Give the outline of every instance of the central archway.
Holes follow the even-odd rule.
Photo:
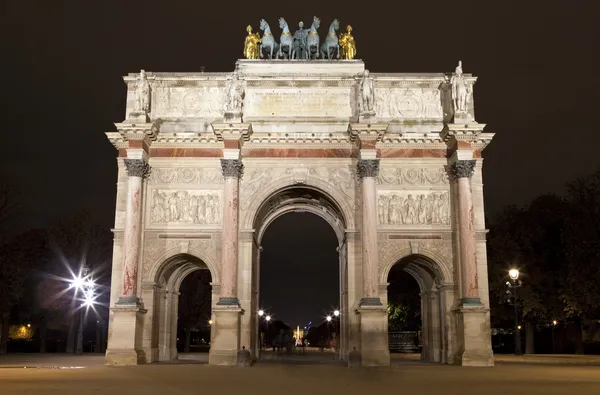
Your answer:
[[[275,192],[260,205],[256,213],[253,223],[255,231],[255,241],[253,251],[253,298],[252,336],[254,345],[253,350],[256,358],[259,354],[259,330],[260,318],[257,313],[260,308],[260,266],[262,246],[265,234],[270,225],[283,216],[290,213],[308,213],[316,215],[327,222],[335,234],[339,265],[339,325],[340,329],[337,354],[340,359],[344,359],[347,354],[347,321],[348,317],[347,268],[347,251],[345,234],[347,221],[339,204],[330,196],[318,188],[304,185],[285,187]]]

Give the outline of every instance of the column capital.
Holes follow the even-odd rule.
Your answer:
[[[476,164],[476,160],[458,160],[448,166],[448,170],[449,172],[450,178],[454,179],[463,178],[471,178],[474,172],[474,169]]]
[[[359,178],[370,177],[377,177],[379,170],[379,165],[380,159],[360,159],[357,163],[357,174]]]
[[[224,177],[230,177],[239,178],[242,176],[244,167],[241,159],[221,159],[221,165]]]
[[[142,159],[124,159],[127,174],[131,177],[137,177],[146,178],[150,175],[151,169],[148,163]]]

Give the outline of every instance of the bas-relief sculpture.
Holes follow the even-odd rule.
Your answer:
[[[423,184],[448,184],[448,174],[443,167],[435,168],[421,168],[399,167],[394,168],[384,168],[380,170],[377,179],[377,184],[385,184],[400,185],[405,184],[414,185]]]
[[[164,190],[154,189],[152,192],[150,216],[151,223],[156,224],[169,224],[173,223],[180,224],[219,224],[221,221],[221,200],[219,192],[214,191]]]
[[[380,118],[397,118],[442,120],[442,109],[439,90],[435,88],[389,88],[375,87],[374,111]]]
[[[450,225],[450,209],[448,192],[416,191],[396,191],[392,192],[378,192],[378,218],[381,225]]]
[[[241,179],[240,188],[240,210],[246,211],[259,192],[265,190],[272,182],[286,178],[291,178],[297,184],[305,183],[309,177],[314,177],[326,181],[345,198],[352,207],[356,210],[360,207],[354,196],[355,182],[356,175],[349,168],[331,167],[310,167],[304,171],[302,176],[296,178],[297,172],[295,168],[291,167],[278,167],[274,168],[256,168],[248,171],[249,175]],[[306,179],[299,179],[305,177]]]

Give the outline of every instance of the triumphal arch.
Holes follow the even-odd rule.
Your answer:
[[[184,277],[195,270],[210,269],[213,284],[210,364],[236,365],[240,349],[249,350],[256,360],[261,238],[271,222],[289,212],[306,211],[323,217],[337,233],[341,284],[340,299],[341,322],[340,357],[359,356],[363,366],[389,366],[387,304],[387,274],[397,264],[417,279],[422,297],[423,359],[472,366],[492,366],[481,153],[492,137],[475,118],[473,96],[474,76],[463,73],[461,63],[454,72],[429,74],[369,73],[363,61],[351,58],[337,59],[326,54],[317,59],[283,59],[271,58],[238,60],[234,69],[227,72],[171,73],[140,72],[126,76],[127,96],[126,119],[107,135],[118,151],[118,180],[107,364],[126,365],[177,359],[176,340],[178,289]]]

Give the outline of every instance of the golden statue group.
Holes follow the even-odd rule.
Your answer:
[[[279,26],[282,30],[280,42],[277,43],[271,32],[269,25],[263,18],[260,22],[260,28],[263,32],[262,39],[259,33],[253,33],[250,24],[245,28],[248,33],[245,39],[243,55],[247,59],[258,59],[266,57],[270,59],[299,59],[308,60],[320,58],[327,59],[355,59],[357,52],[354,38],[352,34],[352,26],[348,25],[345,32],[338,35],[336,31],[340,28],[338,20],[334,19],[329,28],[328,34],[321,46],[317,30],[320,25],[320,19],[315,16],[310,29],[305,29],[303,22],[299,22],[298,30],[292,35],[284,18],[279,18]]]

